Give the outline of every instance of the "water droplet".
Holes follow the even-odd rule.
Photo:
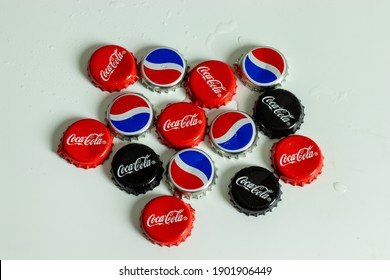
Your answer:
[[[347,190],[347,186],[340,182],[334,182],[333,185],[334,190],[339,193],[345,193]]]
[[[110,7],[117,8],[122,8],[126,6],[126,5],[127,4],[122,1],[111,1],[109,4]]]
[[[228,22],[223,22],[217,25],[216,30],[207,37],[206,42],[206,47],[210,50],[211,50],[211,46],[213,43],[216,37],[217,36],[222,34],[229,33],[235,30],[237,26],[237,24],[235,20],[231,20]]]

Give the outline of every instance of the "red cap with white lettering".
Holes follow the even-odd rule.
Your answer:
[[[58,148],[58,154],[72,164],[85,169],[96,167],[104,162],[104,160],[108,158],[113,144],[113,136],[104,124],[94,119],[82,119],[70,125],[64,133]]]
[[[96,50],[92,55],[89,61],[88,68],[89,76],[94,85],[104,91],[112,92],[121,90],[136,82],[139,78],[137,72],[137,65],[136,60],[132,53],[122,47],[115,45],[107,45]]]
[[[221,61],[215,60],[209,60],[199,64],[191,70],[185,83],[185,88],[193,103],[201,107],[213,108],[217,108],[224,105],[231,100],[236,92],[236,79],[233,71],[229,65]]]
[[[157,119],[156,128],[157,133],[162,143],[167,146],[174,149],[190,148],[199,144],[203,140],[206,131],[207,123],[205,112],[200,108],[192,103],[184,102],[169,104],[160,114]]]
[[[141,227],[146,237],[155,244],[162,246],[171,246],[178,245],[185,240],[191,233],[193,226],[195,210],[188,204],[176,197],[172,196],[160,196],[149,201],[146,206],[145,206],[141,215]]]
[[[305,136],[297,135],[291,135],[274,144],[271,151],[272,155],[271,158],[273,167],[276,173],[281,179],[287,183],[300,186],[311,183],[322,172],[323,162],[323,156],[319,147],[313,140]]]

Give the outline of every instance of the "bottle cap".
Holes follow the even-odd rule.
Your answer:
[[[249,216],[254,216],[263,215],[268,212],[272,211],[272,208],[276,207],[280,199],[282,193],[278,179],[274,176],[272,172],[264,168],[257,166],[249,166],[251,167],[244,168],[235,174],[231,181],[229,188],[229,194],[234,207],[243,213]]]
[[[236,92],[236,79],[233,71],[228,64],[221,61],[213,60],[206,61],[199,64],[191,70],[185,83],[185,88],[193,103],[201,107],[213,108],[217,108],[224,105],[232,99]]]
[[[276,174],[284,181],[289,184],[302,186],[311,182],[322,172],[323,162],[323,156],[319,147],[313,140],[307,137],[299,135],[290,135],[274,144],[271,150],[272,157],[271,155],[272,165]]]
[[[209,133],[209,138],[211,145],[218,154],[228,157],[234,157],[238,158],[239,155],[245,155],[245,153],[249,151],[256,145],[257,135],[257,128],[252,118],[246,113],[239,111],[227,111],[218,115],[211,123]]]
[[[286,90],[278,88],[278,89],[265,90],[259,98],[254,109],[254,118],[260,130],[266,135],[271,138],[280,138],[295,133],[300,127],[303,122],[304,114],[304,108],[298,98],[292,93]]]
[[[129,85],[134,83],[138,80],[136,59],[134,57],[132,53],[122,47],[115,45],[107,45],[96,50],[92,55],[89,61],[88,70],[90,79],[95,85],[97,87],[104,91],[110,91],[108,92],[119,91],[129,86]]]
[[[162,143],[171,148],[178,149],[193,147],[199,144],[203,140],[206,131],[207,123],[205,112],[194,104],[186,102],[181,102],[168,105],[160,114],[157,119],[156,128],[157,133]]]
[[[139,67],[140,71],[141,80],[145,86],[153,91],[159,92],[173,90],[180,85],[186,73],[187,67],[186,61],[178,51],[167,47],[160,47],[150,51],[142,60]]]
[[[249,51],[241,57],[238,63],[234,65],[237,74],[242,82],[251,89],[257,91],[261,91],[267,88],[274,87],[281,84],[281,83],[285,78],[287,74],[287,62],[283,55],[276,49],[269,47],[259,47]]]
[[[112,135],[104,124],[94,119],[82,119],[70,125],[64,133],[58,148],[58,154],[71,163],[79,167],[87,169],[95,167],[103,163],[104,160],[108,158],[113,144],[113,137]]]
[[[167,181],[170,187],[176,196],[187,198],[198,198],[205,195],[206,191],[211,190],[212,185],[215,183],[216,174],[216,170],[213,162],[209,155],[199,149],[189,148],[180,151],[173,156],[170,161],[167,168]]]
[[[133,93],[124,93],[115,98],[109,106],[107,112],[108,127],[115,136],[123,140],[129,140],[136,139],[140,136],[144,135],[153,124],[154,115],[152,106],[148,99],[141,94]]]
[[[149,201],[146,206],[145,206],[141,215],[141,227],[146,237],[155,244],[162,246],[176,246],[185,241],[188,236],[190,236],[195,218],[195,210],[188,204],[176,197],[172,196],[160,196]]]
[[[159,185],[162,178],[163,170],[162,163],[158,155],[149,147],[145,145],[136,143],[130,143],[118,150],[114,156],[111,165],[112,178],[119,188],[127,193],[137,195],[145,193]]]

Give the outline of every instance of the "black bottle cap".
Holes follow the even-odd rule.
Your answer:
[[[155,187],[158,186],[162,178],[163,170],[162,163],[157,154],[149,147],[145,145],[136,143],[131,143],[123,147],[117,151],[113,158],[111,165],[112,166],[111,171],[113,180],[120,189],[130,194],[139,195],[151,190]]]
[[[257,166],[249,166],[251,167],[244,168],[235,174],[231,181],[229,188],[229,194],[234,207],[244,214],[254,216],[263,215],[267,212],[271,211],[278,203],[281,199],[280,198],[282,193],[279,182],[272,172],[264,168]]]
[[[280,138],[295,133],[299,128],[303,122],[304,114],[304,108],[298,98],[292,92],[278,88],[277,89],[267,90],[261,95],[256,103],[254,110],[254,118],[260,130],[266,135],[271,138]]]

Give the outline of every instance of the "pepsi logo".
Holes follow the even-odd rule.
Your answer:
[[[143,60],[141,66],[141,70],[143,78],[148,82],[154,85],[164,87],[169,87],[173,86],[177,84],[183,79],[186,69],[186,63],[184,59],[177,51],[170,48],[157,48],[148,53]]]
[[[253,83],[258,86],[270,86],[275,85],[281,82],[284,77],[286,73],[286,62],[284,58],[281,53],[274,49],[266,47],[258,48],[251,51],[243,58],[242,67],[245,74],[248,79]]]
[[[229,111],[221,114],[216,117],[213,121],[211,125],[210,132],[210,138],[215,147],[219,149],[226,152],[233,153],[239,153],[243,152],[249,148],[254,143],[256,136],[256,127],[254,122],[250,116],[242,112],[234,111]]]
[[[141,134],[147,130],[152,123],[153,115],[153,111],[151,105],[148,100],[144,97],[138,94],[129,93],[120,96],[115,99],[111,105],[108,111],[108,118],[111,126],[116,132],[125,136],[133,136]]]
[[[175,187],[182,191],[191,192],[200,191],[210,186],[213,182],[215,174],[215,169],[213,163],[211,159],[207,154],[200,150],[189,148],[191,149],[186,149],[179,152],[173,157],[170,163],[168,168],[169,176],[171,180]]]

